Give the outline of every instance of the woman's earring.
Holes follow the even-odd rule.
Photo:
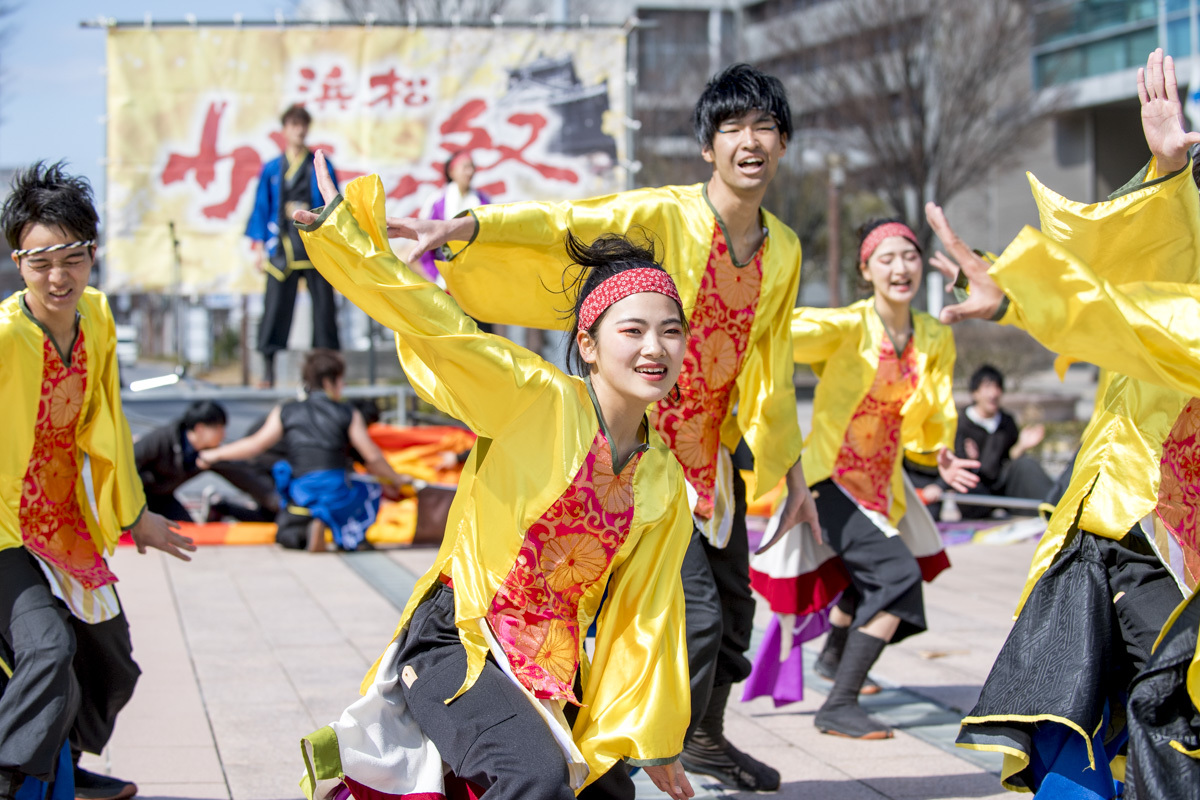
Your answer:
[[[676,383],[668,394],[668,399],[675,403],[679,403],[681,399],[681,392],[678,383]]]

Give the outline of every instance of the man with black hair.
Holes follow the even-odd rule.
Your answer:
[[[256,268],[267,273],[263,314],[259,324],[259,347],[263,360],[263,384],[273,387],[275,379],[274,354],[287,348],[299,279],[303,275],[312,301],[313,319],[313,348],[340,350],[334,293],[328,282],[312,267],[291,217],[295,211],[319,207],[322,203],[314,172],[314,156],[305,143],[311,123],[311,115],[301,104],[293,104],[281,117],[285,150],[282,155],[266,163],[261,170],[254,208],[246,229],[254,251]],[[336,172],[328,161],[330,174],[336,183]]]
[[[88,286],[96,245],[97,217],[87,179],[68,175],[60,164],[37,164],[16,174],[0,220],[26,289],[0,303],[0,404],[7,422],[5,446],[0,449],[0,634],[13,671],[0,699],[0,800],[10,800],[28,778],[47,780],[55,773],[59,754],[68,738],[76,764],[82,750],[101,753],[112,733],[117,714],[130,699],[140,671],[133,659],[129,630],[107,561],[123,531],[129,531],[140,553],[152,546],[184,560],[196,547],[167,520],[148,509],[134,462],[132,439],[121,406],[114,321],[105,295]],[[134,783],[91,773],[74,767],[75,797],[93,800],[128,798],[137,792]],[[93,508],[82,475],[85,455],[90,465]]]
[[[223,406],[211,400],[198,400],[189,405],[182,417],[147,433],[135,443],[134,449],[138,472],[141,477],[146,494],[148,508],[172,520],[190,522],[192,517],[175,495],[175,490],[204,470],[196,458],[200,451],[216,447],[224,440],[227,417]],[[270,471],[256,468],[250,463],[233,461],[215,465],[212,470],[254,499],[256,507],[250,508],[226,501],[220,501],[210,506],[207,522],[229,516],[242,521],[273,521],[279,509],[279,500]]]
[[[802,441],[795,404],[790,323],[799,287],[801,250],[795,233],[760,206],[793,132],[790,109],[782,83],[747,64],[729,66],[709,82],[695,107],[693,125],[703,159],[712,166],[712,178],[701,184],[638,190],[579,202],[517,204],[482,207],[444,222],[389,218],[389,234],[417,240],[413,258],[428,250],[466,241],[439,267],[450,292],[468,314],[493,322],[551,329],[563,326],[557,308],[562,301],[545,288],[561,285],[563,242],[567,231],[588,242],[605,233],[625,233],[639,225],[658,238],[664,249],[664,266],[676,281],[690,324],[688,351],[677,389],[651,409],[650,419],[683,466],[688,481],[696,526],[683,571],[691,678],[692,722],[681,760],[685,767],[746,790],[777,790],[779,772],[735,748],[724,736],[724,713],[732,685],[747,677],[754,602],[750,589],[745,485],[731,455],[743,438],[754,458],[754,494],[761,495],[787,477],[783,530],[804,522],[817,525],[817,514],[800,465]],[[630,791],[610,784],[613,794]]]
[[[972,403],[960,418],[956,436],[955,452],[961,457],[981,461],[979,472],[981,481],[977,490],[982,493],[1011,497],[1044,499],[1050,491],[1053,483],[1039,463],[1026,453],[1042,441],[1045,431],[1041,424],[1019,428],[1013,416],[1000,407],[1004,392],[1004,375],[993,366],[984,364],[974,372],[969,381]],[[964,508],[964,517],[973,509]]]

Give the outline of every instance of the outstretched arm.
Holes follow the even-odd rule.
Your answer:
[[[401,476],[393,470],[380,449],[370,436],[362,414],[355,408],[348,433],[352,445],[362,458],[364,465],[369,473],[379,479],[384,488],[385,496],[392,500],[400,499],[400,486],[413,482],[406,476]]]
[[[408,268],[388,247],[384,211],[385,194],[379,176],[360,177],[348,185],[344,196],[338,195],[331,182],[318,169],[318,181],[327,205],[319,216],[312,212],[297,212],[294,219],[301,224],[306,249],[314,265],[334,287],[381,324],[396,332],[400,361],[417,393],[441,410],[465,423],[480,435],[492,437],[531,407],[547,388],[567,386],[560,372],[535,354],[500,337],[484,334],[446,293]]]
[[[233,442],[200,452],[197,461],[198,465],[206,469],[220,461],[240,461],[250,459],[262,454],[277,444],[283,436],[280,407],[276,405],[269,414],[265,422],[255,433]]]

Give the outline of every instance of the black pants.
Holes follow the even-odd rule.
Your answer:
[[[272,359],[275,353],[286,349],[291,327],[298,284],[302,276],[305,280],[312,300],[313,320],[313,348],[340,349],[333,287],[316,269],[292,271],[283,282],[271,276],[267,277],[263,314],[259,326],[259,349],[265,359]]]
[[[58,754],[68,736],[74,751],[100,752],[111,736],[117,715],[131,697],[140,671],[133,660],[128,625],[123,614],[92,626],[73,617],[53,594],[34,558],[21,546],[0,551],[0,635],[11,658],[13,674],[0,697],[0,768],[12,769],[47,781],[53,772]]]
[[[726,548],[715,548],[696,530],[685,556],[682,568],[692,709],[689,735],[704,714],[713,687],[733,684],[743,680],[750,674],[751,664],[746,657],[752,631],[755,603],[750,587],[745,488],[739,472],[735,468],[733,485],[735,501],[731,533]]]
[[[1137,675],[1131,688],[1128,709],[1129,740],[1126,779],[1126,797],[1132,800],[1150,800],[1154,798],[1172,798],[1176,800],[1193,800],[1200,797],[1200,760],[1179,751],[1177,747],[1192,751],[1200,750],[1200,714],[1188,692],[1187,675],[1196,651],[1198,631],[1200,627],[1200,596],[1193,594],[1182,612],[1166,632],[1146,667]]]
[[[880,612],[887,612],[898,617],[901,623],[891,641],[896,642],[926,630],[921,571],[918,562],[899,536],[886,536],[832,480],[824,480],[812,487],[827,543],[839,556],[853,583],[837,606],[853,616],[852,628],[860,628]]]
[[[1119,542],[1074,529],[1050,566],[1036,583],[1002,647],[969,717],[977,721],[963,724],[957,739],[958,743],[1028,753],[1037,751],[1039,728],[1067,719],[1075,730],[1097,731],[1106,705],[1113,711],[1115,736],[1135,677],[1149,665],[1154,641],[1183,595],[1169,573],[1137,526]],[[1041,778],[1031,765],[1006,779],[1009,784],[1037,791]]]
[[[414,613],[397,654],[397,673],[416,677],[413,681],[403,677],[398,683],[410,712],[425,735],[434,742],[452,773],[484,789],[489,800],[510,800],[534,798],[541,800],[574,800],[566,760],[548,728],[519,689],[489,657],[474,686],[450,703],[444,702],[458,691],[466,675],[467,658],[454,623],[454,591],[439,583]]]

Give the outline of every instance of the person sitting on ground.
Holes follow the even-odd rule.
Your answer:
[[[135,442],[134,451],[137,468],[145,490],[149,509],[171,520],[190,522],[194,519],[176,496],[175,490],[204,471],[198,460],[199,452],[219,446],[224,439],[227,421],[226,410],[219,404],[210,400],[199,400],[190,404],[182,417],[149,432]],[[257,503],[253,508],[222,500],[212,503],[203,522],[218,520],[227,516],[243,521],[272,521],[279,510],[279,497],[272,478],[245,462],[227,461],[215,465],[213,471],[250,496]]]
[[[400,485],[406,481],[391,468],[377,445],[371,439],[361,412],[343,400],[345,362],[337,351],[318,349],[307,354],[302,371],[306,399],[281,404],[271,411],[264,425],[256,433],[235,442],[199,453],[200,464],[210,467],[224,461],[253,458],[282,441],[288,454],[287,460],[275,463],[276,485],[288,513],[312,517],[305,535],[296,535],[294,526],[280,524],[277,542],[291,549],[325,550],[325,527],[329,528],[339,550],[356,550],[365,540],[366,532],[377,516],[381,495],[398,500]],[[361,454],[366,471],[378,479],[378,484],[351,477],[351,448]]]
[[[1012,415],[1001,408],[1004,391],[1004,376],[997,368],[985,364],[976,370],[970,379],[969,386],[973,402],[965,410],[958,427],[954,451],[961,457],[979,461],[980,482],[974,493],[1020,498],[1044,499],[1051,490],[1053,483],[1038,461],[1027,453],[1041,442],[1045,434],[1044,426],[1037,424],[1020,428]],[[990,508],[965,506],[962,510],[965,516],[988,513]]]

